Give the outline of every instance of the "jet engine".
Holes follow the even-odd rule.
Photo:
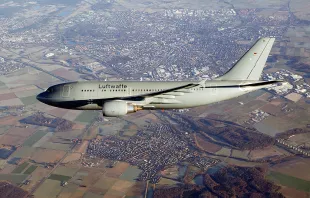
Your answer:
[[[112,117],[114,117],[126,115],[126,114],[135,112],[139,110],[142,110],[142,108],[136,105],[129,104],[123,101],[108,101],[103,104],[102,110],[103,116]]]

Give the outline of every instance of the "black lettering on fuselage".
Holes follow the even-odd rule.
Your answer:
[[[114,89],[127,88],[127,85],[121,84],[116,85],[114,84],[99,84],[99,89]]]

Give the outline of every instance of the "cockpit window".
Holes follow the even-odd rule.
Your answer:
[[[45,91],[49,93],[53,92],[53,89],[51,88],[49,88]]]

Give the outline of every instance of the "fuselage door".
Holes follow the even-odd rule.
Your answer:
[[[131,96],[132,95],[132,91],[130,87],[127,87],[126,90],[128,96]]]
[[[65,97],[69,97],[70,93],[70,85],[64,85],[63,88],[62,96]]]
[[[97,89],[93,89],[92,91],[91,89],[90,96],[91,99],[96,99],[98,95],[98,90]]]
[[[218,91],[217,86],[217,84],[216,83],[212,83],[210,84],[211,90],[211,95],[216,96]]]

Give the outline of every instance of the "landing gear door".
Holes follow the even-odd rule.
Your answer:
[[[64,85],[63,88],[62,96],[65,97],[69,97],[70,93],[70,85]]]

